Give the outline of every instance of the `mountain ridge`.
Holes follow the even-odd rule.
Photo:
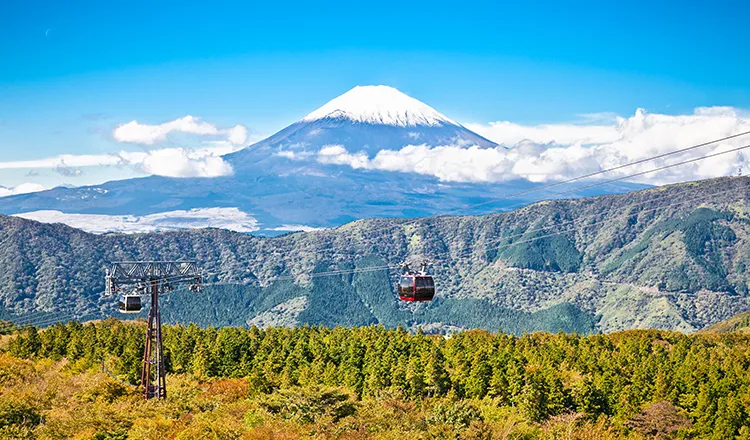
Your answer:
[[[103,271],[109,261],[135,259],[197,259],[205,266],[209,283],[229,283],[219,295],[202,297],[207,309],[192,303],[189,296],[174,295],[180,305],[170,319],[204,319],[203,324],[226,325],[224,310],[233,309],[232,322],[246,322],[292,299],[308,308],[298,313],[297,324],[360,325],[378,322],[392,325],[502,329],[524,331],[561,329],[565,321],[577,323],[569,331],[606,331],[650,327],[691,332],[749,309],[747,267],[750,263],[750,220],[746,206],[750,191],[750,178],[735,177],[680,184],[619,195],[541,202],[508,212],[481,216],[448,216],[413,219],[376,219],[355,221],[334,229],[265,238],[213,229],[129,235],[93,235],[60,225],[41,224],[11,217],[0,217],[0,262],[7,267],[0,281],[0,299],[7,313],[64,310],[112,313],[112,300],[102,299]],[[310,279],[312,272],[390,265],[430,258],[440,291],[436,303],[413,308],[399,303],[393,291],[394,270]],[[210,305],[215,300],[232,307]],[[279,277],[292,277],[283,283],[276,281]]]

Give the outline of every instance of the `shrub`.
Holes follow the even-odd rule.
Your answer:
[[[260,403],[266,411],[284,418],[294,420],[300,423],[313,423],[324,417],[337,421],[356,412],[356,408],[349,394],[335,388],[307,387],[305,388],[295,388],[280,390],[271,395],[264,398]]]
[[[671,403],[667,401],[662,401],[650,405],[627,422],[627,426],[640,433],[651,438],[660,439],[672,439],[679,430],[691,427],[692,423],[682,412]]]
[[[440,402],[433,407],[431,413],[428,417],[428,424],[446,424],[456,428],[468,428],[473,421],[483,421],[482,415],[478,408],[471,403],[466,401],[456,401],[454,402]]]
[[[0,427],[14,426],[19,427],[33,427],[39,425],[43,419],[37,409],[26,403],[12,400],[4,400],[0,402]]]

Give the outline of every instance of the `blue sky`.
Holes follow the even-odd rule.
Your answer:
[[[682,114],[704,105],[750,109],[750,33],[744,19],[750,15],[750,4],[738,1],[697,2],[657,1],[607,2],[313,2],[193,2],[21,1],[7,0],[0,5],[0,162],[37,159],[60,154],[102,154],[124,148],[110,138],[114,126],[134,120],[152,125],[194,114],[222,128],[242,124],[256,136],[273,133],[357,84],[387,84],[421,100],[462,123],[510,121],[522,124],[556,123],[577,120],[581,114],[607,112],[630,117],[639,106],[655,113]],[[0,170],[0,185],[20,184],[28,170]],[[124,171],[108,170],[116,178]]]

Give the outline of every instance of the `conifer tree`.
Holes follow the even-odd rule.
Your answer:
[[[425,382],[427,394],[430,397],[444,395],[450,387],[450,381],[449,376],[445,368],[445,361],[441,350],[437,347],[433,346],[430,351],[429,357],[425,369]]]
[[[466,383],[466,393],[468,397],[481,399],[487,394],[489,387],[490,380],[492,375],[492,370],[488,361],[486,353],[482,351],[477,351],[474,356],[470,369],[470,373]]]
[[[203,344],[199,343],[192,359],[191,370],[194,375],[201,378],[213,377],[217,375],[216,362],[210,349]]]

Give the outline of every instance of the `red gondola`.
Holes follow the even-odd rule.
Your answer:
[[[426,273],[426,264],[424,264],[422,270],[417,273],[412,271],[406,266],[406,273],[402,275],[398,288],[399,298],[404,301],[418,302],[423,301],[432,301],[435,294],[435,285],[433,277]]]

